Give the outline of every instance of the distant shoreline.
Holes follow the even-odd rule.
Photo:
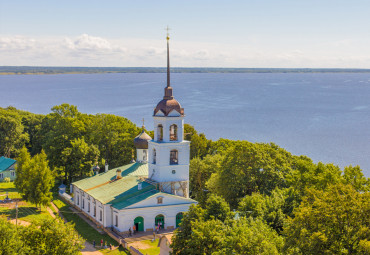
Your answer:
[[[57,67],[25,66],[0,66],[0,75],[33,75],[56,74],[85,74],[108,73],[166,73],[166,67]],[[370,73],[370,69],[359,69],[351,68],[353,69],[341,68],[188,68],[176,67],[171,69],[171,73]]]

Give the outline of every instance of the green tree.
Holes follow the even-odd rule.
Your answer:
[[[227,229],[226,233],[224,233],[225,239],[223,246],[218,250],[211,253],[215,255],[228,254],[248,254],[275,255],[282,254],[282,249],[284,245],[284,239],[280,236],[272,229],[261,220],[258,219],[246,218],[243,217],[238,220],[233,220],[231,225]]]
[[[358,166],[353,167],[351,165],[344,168],[344,172],[343,177],[345,185],[346,184],[350,184],[358,191],[362,191],[362,192],[366,191],[370,191],[370,178],[366,178],[363,174],[361,168]]]
[[[97,114],[92,120],[88,128],[88,143],[97,145],[101,156],[104,158],[111,168],[121,166],[130,162],[132,158],[132,151],[136,149],[133,144],[133,139],[141,132],[134,124],[126,118],[109,114]]]
[[[255,144],[245,141],[236,141],[233,145],[228,148],[227,151],[223,152],[224,157],[220,165],[220,171],[213,174],[206,185],[212,192],[222,196],[234,208],[236,208],[240,199],[247,195],[250,195],[254,192],[269,194],[277,187],[282,188],[286,187],[285,177],[292,169],[292,165],[294,157],[289,153],[274,144]]]
[[[27,182],[24,182],[22,194],[23,198],[32,203],[36,204],[36,206],[40,205],[48,205],[52,198],[51,188],[53,187],[54,182],[54,178],[52,173],[49,167],[46,154],[42,151],[41,153],[34,156],[31,161],[29,167],[26,172]]]
[[[207,254],[280,254],[283,244],[283,238],[281,237],[267,225],[258,219],[255,220],[251,218],[247,219],[243,217],[238,219],[234,219],[228,217],[223,221],[214,217],[210,214],[215,208],[209,210],[203,209],[199,205],[195,206],[191,206],[188,212],[184,214],[180,228],[177,229],[173,237],[171,246],[173,250],[173,254],[195,254],[193,255]],[[216,209],[216,216],[221,215]]]
[[[228,203],[221,197],[213,194],[207,199],[205,207],[206,210],[205,213],[205,220],[210,219],[215,219],[219,220],[223,222],[229,219],[232,219],[234,215],[230,210]]]
[[[76,254],[80,254],[80,249],[84,248],[84,241],[78,234],[71,223],[65,223],[59,218],[54,219],[49,219],[43,220],[37,224],[33,223],[29,226],[24,228],[20,235],[27,254],[43,254],[47,255],[52,254],[58,255],[61,254],[71,255]]]
[[[4,155],[6,157],[13,157],[17,155],[18,150],[22,148],[29,139],[28,135],[24,131],[24,127],[21,121],[21,117],[18,113],[10,111],[0,108],[0,155]]]
[[[99,157],[99,151],[96,146],[92,145],[89,146],[83,139],[78,138],[71,141],[71,146],[64,149],[61,156],[64,160],[63,165],[64,165],[66,178],[69,181],[66,183],[71,183],[73,178],[79,176],[77,177],[81,178],[92,175],[91,171],[92,167]]]
[[[15,185],[18,190],[22,193],[24,193],[24,188],[29,180],[30,177],[28,173],[31,161],[31,157],[30,154],[26,148],[27,147],[23,147],[20,151],[17,158],[16,157],[17,162],[16,169],[16,178],[14,182]]]
[[[22,249],[22,243],[17,234],[16,227],[12,223],[8,222],[6,218],[2,216],[0,216],[0,254],[12,255],[23,254]]]
[[[265,195],[257,193],[253,193],[252,195],[248,195],[243,198],[239,204],[238,210],[241,216],[257,218],[261,219],[277,231],[279,232],[282,231],[286,217],[284,213],[285,203],[285,198],[284,194],[281,190],[277,189],[272,192],[270,196]]]
[[[86,126],[84,120],[86,120],[82,114],[78,111],[76,106],[71,105],[67,104],[63,104],[58,106],[54,106],[51,113],[46,116],[42,124],[41,131],[44,135],[44,142],[42,146],[46,153],[49,161],[52,168],[63,168],[64,166],[63,158],[61,157],[62,153],[65,148],[71,147],[71,141],[78,138],[85,136]]]
[[[198,158],[195,158],[190,161],[190,169],[189,173],[190,183],[191,196],[201,204],[204,204],[207,198],[208,191],[207,190],[206,184],[212,174],[218,172],[220,168],[220,164],[222,160],[222,156],[218,154],[213,155],[208,155],[202,159]]]
[[[184,127],[185,140],[191,141],[190,146],[190,159],[196,158],[197,157],[202,158],[207,155],[211,142],[211,141],[206,139],[205,135],[203,133],[199,134],[197,132],[194,127],[188,124],[185,124]]]
[[[370,192],[357,192],[352,185],[345,185],[340,183],[335,185],[330,186],[325,190],[309,189],[300,206],[294,212],[295,217],[289,221],[288,225],[284,230],[284,234],[286,238],[285,252],[289,253],[304,254],[370,254],[370,216]]]

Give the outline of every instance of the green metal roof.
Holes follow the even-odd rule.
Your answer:
[[[147,164],[139,163],[133,163],[124,166],[112,169],[105,173],[101,173],[97,175],[77,181],[73,183],[74,185],[83,190],[87,190],[102,184],[112,181],[116,179],[116,172],[119,168],[122,171],[121,174],[122,177],[129,176],[148,176],[148,166]]]
[[[2,156],[1,158],[0,156],[0,172],[6,170],[10,167],[15,163],[16,163],[16,160],[8,158]]]
[[[118,203],[124,200],[138,195],[146,192],[150,190],[155,190],[155,186],[152,185],[146,182],[142,182],[139,177],[148,177],[148,165],[140,163],[133,163],[117,168],[108,171],[108,172],[99,174],[95,176],[72,183],[77,187],[83,190],[91,196],[104,204],[113,204]],[[116,172],[119,168],[122,172],[121,173],[122,179],[116,179]],[[138,190],[138,183],[142,183],[142,189]]]
[[[116,209],[120,210],[134,204],[158,194],[164,194],[172,196],[171,194],[163,193],[157,190],[155,186],[149,183],[140,180],[140,177],[148,177],[148,164],[138,163],[133,163],[107,171],[107,172],[72,183],[77,187],[104,204],[109,204]],[[121,175],[122,179],[116,179],[116,172],[119,168],[122,172]],[[197,202],[191,199],[182,198],[185,202],[195,203]],[[141,190],[138,189],[138,185],[140,182],[142,186]]]

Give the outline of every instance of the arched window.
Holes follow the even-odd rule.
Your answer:
[[[153,164],[156,164],[156,149],[153,149],[153,161],[152,159]]]
[[[147,161],[147,150],[143,150],[143,161]]]
[[[177,135],[177,125],[174,124],[170,126],[170,140],[172,141],[176,141],[178,140]]]
[[[157,127],[157,140],[159,141],[163,141],[163,128],[162,124],[159,124]]]
[[[170,163],[171,165],[178,164],[178,151],[176,150],[171,150],[170,153]]]

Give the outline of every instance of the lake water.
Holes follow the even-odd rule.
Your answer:
[[[263,74],[259,73],[245,74],[205,73],[201,74],[175,73],[170,76],[175,97],[185,109],[185,122],[195,126],[199,132],[204,132],[208,138],[215,140],[221,137],[231,139],[248,140],[254,142],[273,142],[297,155],[307,155],[315,161],[332,162],[342,167],[351,164],[361,166],[366,176],[370,177],[370,74],[354,73],[349,74],[317,73],[313,74],[281,73]],[[153,109],[163,96],[166,74],[141,73],[117,74],[12,75],[0,75],[1,107],[11,106],[36,113],[49,113],[52,106],[64,103],[77,105],[79,110],[86,113],[110,113],[124,116],[141,126],[142,117],[148,129],[153,129],[152,118]]]

